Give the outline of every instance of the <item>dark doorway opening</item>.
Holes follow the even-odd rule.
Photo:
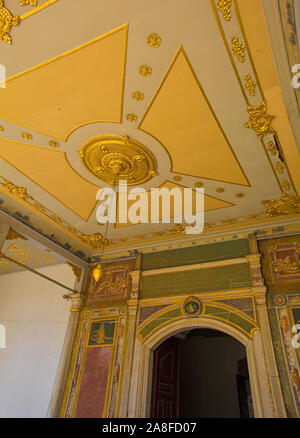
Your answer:
[[[254,417],[245,346],[232,337],[222,332],[203,328],[180,333],[163,342],[154,352],[151,412],[151,418],[250,418]]]

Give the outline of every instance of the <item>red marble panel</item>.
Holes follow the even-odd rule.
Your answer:
[[[102,418],[108,381],[109,370],[112,351],[112,346],[108,347],[88,347],[79,391],[79,393],[75,414],[75,418]]]

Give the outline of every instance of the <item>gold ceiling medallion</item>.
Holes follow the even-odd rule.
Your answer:
[[[245,87],[247,90],[250,96],[255,96],[256,92],[256,82],[253,80],[252,80],[250,75],[248,73],[245,77]]]
[[[86,168],[99,178],[104,181],[112,185],[120,180],[127,180],[128,185],[134,185],[141,184],[157,174],[156,169],[156,161],[151,152],[140,143],[126,136],[108,135],[93,138],[83,145],[79,152],[82,161]]]
[[[12,26],[16,26],[19,25],[20,21],[20,17],[16,16],[13,16],[9,10],[4,6],[4,1],[0,0],[0,39],[6,43],[10,45],[12,41],[9,33]]]
[[[217,5],[218,10],[223,14],[223,19],[227,21],[230,21],[231,19],[231,9],[232,1],[230,0],[220,0]]]
[[[39,0],[20,0],[20,4],[21,6],[25,6],[29,4],[32,6],[36,6],[38,1]]]
[[[242,63],[245,62],[245,46],[241,43],[239,41],[238,37],[235,35],[233,35],[232,38],[232,52],[238,59],[238,61]]]
[[[150,33],[147,38],[147,42],[148,46],[152,47],[153,48],[158,48],[161,44],[161,39],[159,35],[155,33]]]
[[[287,193],[283,193],[281,198],[278,200],[262,201],[266,208],[266,214],[270,216],[289,215],[296,214],[300,213],[300,199],[295,192],[293,195],[288,195]]]
[[[244,125],[248,128],[254,129],[258,137],[260,138],[269,133],[273,133],[273,128],[272,130],[271,124],[275,117],[267,114],[267,106],[264,100],[261,105],[255,106],[248,106],[247,110],[250,117],[249,122]]]
[[[152,68],[150,66],[146,65],[141,65],[139,68],[139,73],[143,76],[145,77],[149,77],[152,73]]]
[[[142,101],[144,98],[144,93],[140,91],[135,91],[135,93],[134,91],[132,95],[133,99],[135,99],[137,101]]]

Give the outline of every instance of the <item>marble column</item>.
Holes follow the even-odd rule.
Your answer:
[[[132,375],[132,371],[135,339],[137,323],[137,319],[139,300],[139,293],[141,273],[139,270],[130,272],[131,282],[131,286],[132,286],[130,298],[127,302],[128,308],[128,341],[126,351],[124,371],[124,376],[123,383],[121,404],[119,413],[118,417],[124,418],[128,417],[128,408],[130,393],[129,395],[130,386],[130,382]]]
[[[68,323],[61,355],[58,367],[50,402],[47,413],[47,418],[57,418],[59,414],[68,370],[72,352],[73,345],[79,321],[80,311],[83,304],[83,295],[79,293],[71,293],[63,297],[71,301],[70,315]]]
[[[246,256],[249,263],[252,286],[252,290],[255,295],[255,301],[260,328],[264,354],[264,358],[260,358],[265,364],[265,368],[267,371],[267,376],[271,393],[271,397],[273,406],[273,412],[267,412],[267,416],[272,416],[281,418],[285,418],[287,416],[282,394],[276,361],[274,351],[270,328],[266,300],[267,287],[264,284],[264,279],[261,270],[261,261],[260,263],[261,255],[258,253],[253,253]],[[263,367],[260,367],[260,376],[262,376],[263,371]]]

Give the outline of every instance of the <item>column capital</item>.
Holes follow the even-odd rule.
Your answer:
[[[262,275],[261,268],[261,264],[260,260],[261,258],[261,254],[257,253],[255,254],[250,254],[245,256],[249,264],[251,277],[252,286],[255,287],[263,286],[264,284],[264,279]]]
[[[84,302],[84,298],[82,294],[78,293],[71,293],[63,296],[63,298],[67,300],[71,300],[72,302],[70,310],[70,312],[80,312]]]
[[[266,287],[264,288],[252,288],[254,289],[258,289],[255,292],[255,296],[254,296],[256,304],[260,306],[265,306],[266,304]]]
[[[129,313],[135,312],[139,302],[137,298],[131,298],[126,301],[128,306],[128,309]]]
[[[260,264],[261,255],[260,253],[257,253],[253,254],[245,255],[245,257],[248,261],[250,263],[258,263]]]
[[[134,270],[136,271],[131,271],[129,274],[131,278],[131,291],[130,298],[138,298],[139,292],[140,279],[141,275],[141,271],[139,270]]]

